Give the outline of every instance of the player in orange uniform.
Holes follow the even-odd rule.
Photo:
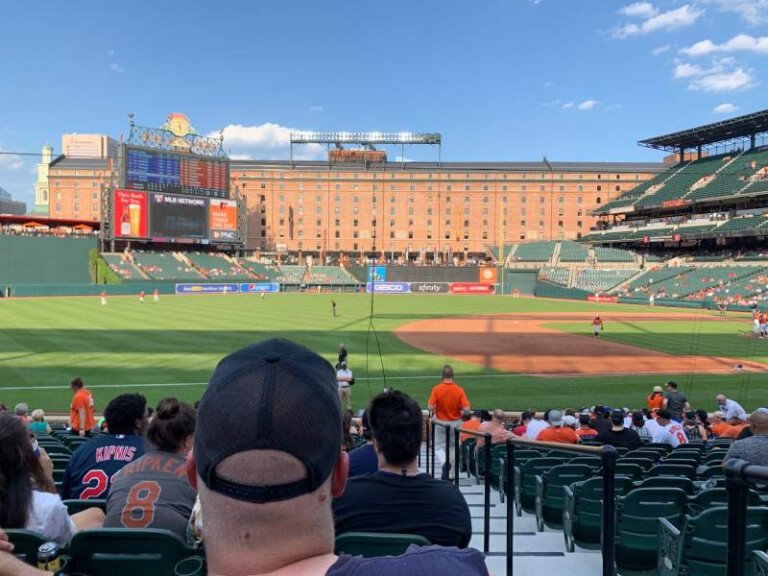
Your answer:
[[[760,336],[760,310],[756,307],[752,310],[753,322],[753,333],[756,337]]]
[[[153,294],[153,301],[155,302],[159,302],[159,293],[158,289],[154,289]]]
[[[768,334],[768,314],[766,311],[762,311],[759,318],[760,330],[760,338],[765,338]]]
[[[101,300],[101,305],[104,306],[107,304],[107,295],[106,291],[102,291],[100,296]]]
[[[594,318],[592,323],[593,329],[593,338],[599,339],[601,330],[604,328],[603,323],[599,315]]]

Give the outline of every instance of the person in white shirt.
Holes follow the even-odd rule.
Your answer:
[[[725,415],[725,421],[730,422],[732,418],[736,418],[742,422],[747,422],[747,414],[743,407],[735,401],[727,398],[724,394],[719,394],[716,398],[719,411],[722,411]]]
[[[105,515],[99,508],[93,508],[71,516],[57,493],[53,480],[53,464],[43,449],[37,446],[35,441],[31,442],[28,430],[21,420],[3,413],[0,417],[0,485],[4,486],[0,494],[0,526],[13,529],[25,529],[39,533],[47,540],[53,541],[62,546],[67,544],[78,529],[101,527]]]
[[[351,410],[351,394],[352,396],[351,386],[354,380],[352,371],[348,370],[346,362],[340,362],[339,369],[337,372],[337,377],[339,397],[342,405],[344,408]]]
[[[658,427],[653,433],[653,443],[666,443],[675,448],[681,444],[687,444],[688,440],[683,427],[679,422],[672,421],[671,413],[665,409],[657,411],[657,421]]]
[[[526,428],[525,437],[529,439],[535,440],[539,433],[544,429],[548,428],[549,424],[547,420],[548,412],[546,412],[543,419],[536,414],[533,414],[532,420],[528,423]]]

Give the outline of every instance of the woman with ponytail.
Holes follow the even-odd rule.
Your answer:
[[[137,460],[124,467],[113,482],[107,502],[107,514],[104,527],[129,528],[159,528],[169,530],[184,538],[187,524],[196,498],[196,492],[188,482],[186,474],[186,458],[193,444],[196,416],[194,407],[175,398],[165,398],[158,403],[147,431],[147,439],[151,449]]]

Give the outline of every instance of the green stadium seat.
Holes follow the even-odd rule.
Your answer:
[[[502,502],[507,495],[507,491],[506,478],[508,474],[512,474],[514,479],[514,467],[519,467],[531,459],[543,457],[544,452],[537,450],[527,450],[516,448],[514,452],[514,462],[511,467],[505,458],[505,467],[502,468],[499,480],[502,490],[500,491]]]
[[[720,576],[725,574],[727,551],[727,507],[717,507],[707,509],[695,516],[686,515],[681,528],[664,518],[659,521],[659,545],[657,561],[659,576],[681,576],[685,575],[706,576]],[[768,508],[748,508],[746,522],[746,541],[747,559],[746,574],[754,573],[752,552],[762,550],[768,547]]]
[[[700,464],[698,459],[692,459],[689,454],[684,454],[677,458],[664,457],[658,464],[659,466],[664,465],[684,465],[693,467],[695,470]]]
[[[655,466],[656,461],[650,457],[635,457],[630,454],[629,456],[621,458],[617,460],[617,465],[620,464],[637,465],[643,468],[644,472],[645,471],[649,470]]]
[[[639,488],[677,488],[683,490],[686,494],[693,495],[695,487],[691,478],[670,476],[658,476],[656,477],[650,477],[646,478],[636,485]]]
[[[74,499],[68,499],[63,501],[64,504],[67,508],[68,514],[71,515],[78,513],[91,508],[98,508],[106,513],[106,499],[88,499],[84,500]]]
[[[587,480],[595,475],[595,470],[591,466],[570,463],[553,467],[540,475],[536,476],[536,484],[535,507],[537,527],[541,533],[545,526],[555,529],[562,528],[564,494],[563,488],[577,482]]]
[[[706,509],[718,506],[727,506],[728,496],[725,488],[712,488],[700,492],[693,496],[689,496],[688,503],[688,513],[692,515],[698,514]],[[751,489],[748,495],[748,505],[754,507],[759,507],[763,504],[759,494]]]
[[[676,463],[680,462],[685,463],[694,463],[698,465],[701,459],[701,453],[689,451],[681,452],[674,451],[664,457],[661,461],[661,463]]]
[[[75,573],[81,572],[93,576],[134,576],[138,574],[145,576],[166,576],[173,573],[174,567],[182,560],[198,553],[190,547],[177,535],[169,531],[157,529],[121,529],[103,528],[103,529],[79,531],[73,538],[67,550],[67,554],[71,559],[71,571]]]
[[[702,468],[697,469],[697,479],[706,481],[715,478],[724,478],[724,469],[721,462],[719,463],[714,462],[710,465]]]
[[[37,552],[40,546],[48,541],[43,535],[33,531],[17,529],[5,529],[10,542],[14,545],[14,549],[13,554],[18,558],[24,562],[31,565],[36,565],[37,561]]]
[[[562,514],[564,535],[567,551],[574,552],[575,545],[587,549],[599,549],[601,541],[601,529],[603,513],[603,479],[599,477],[595,477],[564,487]],[[634,489],[634,485],[629,478],[617,476],[615,480],[615,496],[622,496]]]
[[[472,473],[477,474],[476,467],[475,451],[477,442],[475,437],[471,437],[466,439],[461,443],[460,452],[461,471],[465,471],[468,478]]]
[[[574,465],[586,465],[590,467],[594,470],[601,468],[602,462],[599,457],[577,457],[570,460],[569,464]]]
[[[753,554],[753,560],[755,567],[755,576],[768,576],[768,553],[761,551],[754,551]]]
[[[692,481],[696,479],[696,468],[694,465],[680,464],[659,464],[646,473],[646,476],[650,477],[659,476],[681,477],[690,479]]]
[[[662,454],[666,454],[674,450],[670,444],[662,443],[655,443],[651,442],[643,445],[642,450],[655,450],[661,452]]]
[[[638,458],[649,459],[656,463],[662,458],[663,454],[659,451],[651,449],[645,449],[641,448],[633,451],[628,452],[622,459],[627,458]]]
[[[351,532],[335,536],[335,554],[346,554],[366,557],[397,556],[404,554],[410,545],[423,546],[429,546],[430,542],[423,536],[408,534],[394,534]]]
[[[521,516],[523,510],[531,514],[535,513],[536,481],[536,476],[539,475],[553,467],[564,463],[562,459],[550,457],[541,457],[529,460],[519,466],[514,466],[514,474],[515,500],[517,515]]]
[[[637,464],[620,462],[615,465],[615,476],[624,476],[636,481],[642,480],[647,469]]]
[[[686,512],[687,496],[682,490],[675,488],[636,488],[623,496],[617,497],[616,510],[616,560],[617,570],[620,575],[629,575],[654,570],[656,566],[656,554],[658,547],[658,520],[663,517],[676,527],[681,525]]]

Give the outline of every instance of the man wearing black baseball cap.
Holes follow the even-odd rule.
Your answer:
[[[389,573],[403,575],[434,573],[471,575],[488,573],[482,556],[477,550],[435,547],[417,548],[400,557],[366,558],[334,555],[334,526],[331,508],[332,499],[343,493],[348,471],[348,457],[342,450],[342,418],[334,370],[328,362],[308,349],[286,340],[274,339],[251,345],[221,360],[200,402],[194,449],[187,472],[197,485],[205,521],[205,542],[209,576],[253,575],[285,570],[293,574],[341,576],[363,573]],[[231,432],[231,421],[239,422],[237,435]]]

